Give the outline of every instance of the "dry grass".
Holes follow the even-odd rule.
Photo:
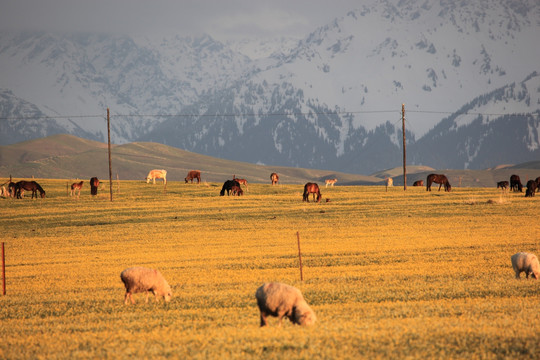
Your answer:
[[[124,181],[110,203],[107,183],[94,199],[84,187],[80,200],[66,196],[65,180],[39,180],[49,195],[45,200],[0,199],[2,226],[7,255],[7,296],[0,297],[0,358],[239,358],[243,359],[322,358],[532,358],[540,352],[540,315],[538,311],[540,281],[514,279],[509,257],[519,250],[540,253],[540,224],[536,213],[540,199],[509,193],[499,203],[496,189],[453,189],[452,193],[427,192],[423,189],[394,187],[385,192],[384,186],[323,188],[323,203],[302,203],[301,185],[279,186],[252,184],[244,197],[219,197],[219,184],[193,185],[169,181],[166,194],[161,185]],[[275,279],[299,287],[318,315],[318,324],[307,329],[286,323],[279,329],[272,320],[269,327],[261,330],[253,292],[261,283]],[[136,296],[136,306],[123,306],[124,290],[118,274],[126,267],[136,265],[159,268],[173,288],[175,296],[169,304],[144,303],[142,295]],[[300,232],[305,282],[299,280],[296,232]]]

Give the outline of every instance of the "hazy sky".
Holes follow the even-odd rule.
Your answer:
[[[219,40],[225,40],[237,37],[272,37],[284,35],[302,37],[306,35],[318,26],[323,25],[359,6],[358,0],[205,0],[0,0],[0,30],[21,29],[78,32],[100,32],[125,34],[133,36],[175,34],[183,36],[197,35],[207,33]]]

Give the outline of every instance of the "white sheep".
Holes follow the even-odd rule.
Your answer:
[[[125,269],[121,274],[120,277],[126,288],[126,291],[124,303],[128,305],[128,298],[131,299],[132,304],[136,303],[131,295],[135,293],[146,292],[146,301],[147,303],[150,290],[155,296],[156,301],[159,301],[159,296],[163,296],[165,301],[168,302],[172,296],[172,292],[170,286],[158,270],[141,267],[133,267]]]
[[[292,323],[302,325],[313,325],[316,321],[316,315],[306,302],[300,290],[292,286],[277,282],[265,283],[258,288],[255,295],[260,312],[260,323],[261,327],[267,325],[267,321],[266,317],[269,315],[279,318],[279,326],[281,326],[282,318],[286,316]]]
[[[531,253],[519,252],[511,256],[511,260],[513,269],[515,272],[516,279],[520,279],[520,272],[525,272],[527,279],[531,274],[533,278],[538,279],[540,275],[540,265],[537,256]]]

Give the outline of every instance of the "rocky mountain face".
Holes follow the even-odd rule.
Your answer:
[[[100,141],[106,139],[105,108],[111,107],[112,142],[153,141],[212,156],[263,164],[309,167],[349,172],[367,173],[400,165],[402,160],[401,104],[405,102],[408,162],[439,168],[477,168],[538,158],[540,100],[539,67],[540,49],[534,45],[540,28],[540,4],[535,0],[522,1],[484,0],[476,2],[434,1],[388,1],[369,1],[310,33],[303,40],[278,39],[274,42],[222,44],[208,36],[197,38],[172,37],[156,40],[89,34],[0,34],[0,124],[2,144],[63,132]]]

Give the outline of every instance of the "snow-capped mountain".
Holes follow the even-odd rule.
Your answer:
[[[0,97],[0,109],[14,108],[11,103],[23,104],[49,117],[44,121],[20,121],[22,110],[0,113],[11,127],[31,136],[25,125],[44,124],[44,129],[33,133],[46,135],[60,128],[70,133],[99,140],[106,139],[105,108],[111,107],[113,140],[118,143],[136,140],[151,140],[205,154],[239,160],[269,164],[324,168],[364,173],[400,165],[401,159],[401,103],[406,104],[407,134],[413,162],[434,167],[465,167],[490,166],[501,161],[476,150],[476,144],[489,142],[486,136],[506,115],[515,127],[533,134],[538,130],[539,102],[534,100],[539,88],[534,88],[540,53],[536,38],[540,33],[540,3],[534,0],[483,0],[468,2],[422,0],[371,0],[308,34],[303,40],[281,39],[257,44],[251,41],[223,45],[206,35],[199,38],[133,39],[125,36],[34,34],[0,34],[0,85],[9,96]],[[503,91],[523,94],[526,87],[529,100],[507,96],[504,107],[495,94]],[[439,158],[433,144],[442,140],[456,147]],[[470,115],[458,116],[466,111],[484,114],[474,122]],[[532,141],[522,151],[532,155],[536,151]],[[509,147],[507,153],[517,153],[517,147]],[[478,121],[482,124],[483,132],[476,131]]]
[[[411,155],[411,161],[415,163],[425,163],[438,164],[442,168],[470,168],[475,169],[492,167],[497,164],[510,164],[538,160],[540,156],[540,73],[534,72],[523,81],[518,83],[513,83],[476,98],[464,106],[454,114],[442,121],[412,146]],[[537,108],[531,113],[531,106]]]

